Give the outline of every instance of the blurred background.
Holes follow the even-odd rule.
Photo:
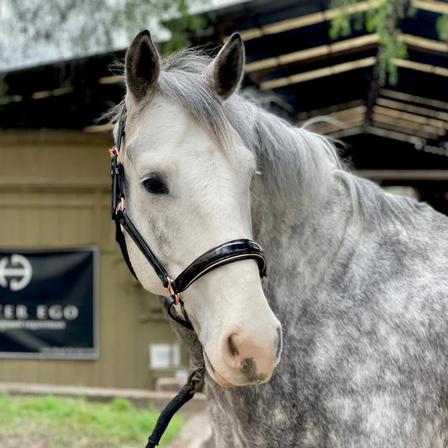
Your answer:
[[[110,387],[153,388],[165,378],[183,379],[188,369],[188,358],[164,319],[158,300],[148,295],[129,274],[114,241],[114,226],[110,219],[110,163],[107,149],[112,145],[111,126],[99,118],[124,95],[123,79],[113,65],[123,61],[126,47],[139,30],[149,27],[163,54],[185,47],[202,45],[213,55],[220,43],[235,30],[240,32],[246,44],[247,60],[244,90],[260,97],[271,110],[294,123],[341,140],[341,154],[353,169],[388,189],[426,201],[443,213],[448,213],[448,2],[429,0],[260,0],[246,1],[128,0],[86,1],[0,0],[0,382],[50,383]]]

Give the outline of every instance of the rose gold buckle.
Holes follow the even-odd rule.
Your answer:
[[[118,154],[116,146],[115,145],[110,148],[109,149],[109,153],[111,158],[112,158],[116,155]]]
[[[124,212],[125,210],[125,201],[123,197],[121,197],[120,201],[117,206],[115,212],[116,213],[120,212]]]
[[[175,293],[173,288],[172,286],[173,280],[169,277],[167,277],[167,280],[168,284],[166,288],[170,296],[174,296],[175,300],[175,305],[178,305],[180,301],[180,293]]]
[[[123,165],[123,161],[121,157],[120,158],[120,154],[117,149],[115,145],[109,149],[110,158],[111,157],[112,159],[115,155],[117,158],[117,163],[121,165]]]

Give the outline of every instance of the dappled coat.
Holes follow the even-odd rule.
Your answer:
[[[448,348],[448,219],[427,205],[411,199],[388,195],[372,182],[356,177],[343,167],[332,144],[324,138],[302,129],[295,128],[233,92],[241,79],[243,47],[239,38],[233,38],[223,55],[215,61],[215,92],[202,86],[211,80],[207,74],[210,59],[190,51],[173,55],[159,66],[153,62],[159,57],[151,45],[133,59],[135,74],[143,62],[158,69],[149,82],[133,85],[128,73],[128,89],[143,97],[151,87],[162,97],[181,106],[223,147],[237,140],[254,155],[257,170],[249,187],[253,236],[264,247],[268,264],[268,278],[263,286],[268,303],[283,328],[283,349],[280,361],[268,383],[223,389],[208,373],[206,383],[214,446],[218,448],[261,447],[300,447],[445,448],[448,444],[447,374]],[[195,333],[173,325],[191,348],[193,364],[202,364],[204,347]],[[131,260],[142,283],[148,282],[137,255],[130,250]],[[200,322],[192,300],[184,300],[195,325]],[[224,157],[236,157],[243,146],[230,145]]]

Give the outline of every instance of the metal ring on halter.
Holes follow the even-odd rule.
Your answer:
[[[115,145],[109,149],[109,152],[111,158],[112,158],[116,156],[117,164],[122,165],[123,165],[123,160],[120,155],[120,153]]]
[[[118,154],[116,146],[115,145],[110,148],[109,149],[109,154],[112,159],[115,155],[117,155]]]
[[[122,196],[118,204],[116,209],[116,213],[123,212],[125,211],[125,200]]]
[[[167,280],[167,284],[166,288],[168,291],[170,296],[173,296],[175,299],[175,305],[177,305],[179,304],[181,300],[180,293],[178,292],[176,293],[173,288],[173,280],[168,275]]]

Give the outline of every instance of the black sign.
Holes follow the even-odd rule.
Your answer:
[[[42,251],[22,251],[0,250],[0,358],[45,358],[92,359],[97,357],[95,314],[97,299],[97,249],[92,247],[72,250]]]

